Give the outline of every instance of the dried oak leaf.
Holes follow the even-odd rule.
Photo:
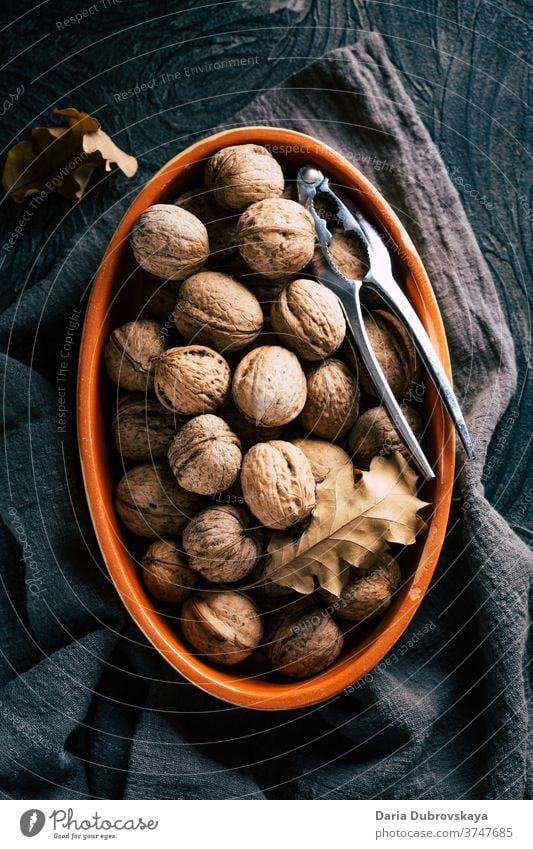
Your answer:
[[[122,151],[102,129],[98,119],[72,108],[63,109],[53,108],[52,113],[67,118],[66,123],[58,126],[34,128],[31,132],[31,139],[20,142],[9,150],[2,175],[2,185],[8,196],[21,204],[28,195],[55,190],[70,201],[76,201],[81,198],[95,168],[102,164],[108,172],[115,163],[129,178],[136,173],[138,165],[136,159]]]
[[[364,472],[356,483],[351,462],[333,469],[317,487],[317,504],[308,527],[297,540],[278,533],[273,535],[268,546],[268,552],[271,557],[271,579],[282,586],[290,587],[300,593],[309,594],[315,590],[314,577],[318,579],[319,584],[335,596],[339,598],[349,577],[351,567],[367,568],[389,550],[388,543],[412,544],[426,524],[417,512],[428,504],[416,497],[417,475],[398,452],[386,457],[374,457],[368,472]]]

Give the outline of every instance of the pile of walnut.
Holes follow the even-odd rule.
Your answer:
[[[128,530],[151,541],[142,559],[142,578],[151,595],[178,614],[183,635],[196,652],[220,664],[234,665],[255,653],[284,675],[301,679],[324,670],[339,656],[347,630],[385,611],[401,576],[393,559],[353,576],[340,599],[331,599],[324,590],[304,598],[272,581],[265,549],[271,530],[300,534],[316,503],[316,482],[302,439],[334,441],[350,451],[356,466],[365,470],[374,455],[403,449],[384,411],[377,406],[372,386],[345,340],[346,322],[336,295],[316,281],[322,260],[316,249],[314,224],[308,212],[295,200],[294,183],[286,184],[281,167],[266,148],[249,144],[222,149],[206,163],[205,184],[187,192],[169,204],[156,204],[140,214],[130,238],[135,261],[145,270],[145,309],[141,317],[112,331],[104,351],[108,375],[122,389],[112,421],[113,438],[128,468],[116,489],[116,510]],[[393,315],[377,308],[367,320],[367,330],[386,376],[397,397],[407,397],[418,374],[418,364],[409,338]],[[351,277],[364,272],[363,253],[333,226],[332,254]],[[406,412],[415,431],[422,426],[416,411]]]

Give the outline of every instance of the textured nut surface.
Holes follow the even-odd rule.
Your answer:
[[[179,281],[164,281],[146,273],[142,283],[142,294],[148,313],[156,319],[162,322],[167,321],[172,314],[176,301],[180,284]]]
[[[347,464],[352,465],[352,461],[347,453],[337,445],[331,443],[320,439],[307,438],[292,440],[292,444],[299,448],[305,455],[309,463],[316,482],[321,483],[331,471],[337,470]]]
[[[138,461],[166,457],[169,446],[176,432],[184,422],[183,418],[175,413],[165,410],[156,398],[146,397],[143,393],[127,395],[120,398],[112,418],[112,430],[114,442],[117,449],[125,458]]]
[[[301,422],[305,429],[315,436],[333,440],[341,438],[350,430],[358,415],[360,395],[357,380],[342,361],[331,358],[309,368],[307,376],[307,400],[300,417]]]
[[[223,419],[211,414],[205,414],[194,418],[184,424],[173,439],[168,449],[168,458],[169,464],[179,484],[188,491],[206,495],[223,491],[232,485],[238,476],[242,459],[240,441]]]
[[[273,600],[291,597],[297,598],[298,596],[292,588],[275,583],[272,579],[274,571],[272,560],[268,557],[259,563],[257,568],[252,577],[257,585],[260,593],[261,599],[265,602]]]
[[[368,270],[368,264],[363,247],[357,238],[338,227],[333,227],[329,229],[332,234],[332,238],[328,245],[331,256],[338,269],[349,279],[361,280]],[[311,271],[317,276],[329,268],[328,264],[319,245],[314,254],[311,264]]]
[[[135,222],[130,238],[132,250],[136,260],[142,268],[161,278],[180,280],[200,270],[209,255],[209,244],[207,231],[203,223],[188,211],[172,204],[156,204],[146,209]]]
[[[197,651],[218,663],[226,665],[233,665],[247,658],[260,643],[264,631],[258,608],[248,597],[241,593],[229,592],[211,592],[197,593],[185,601],[181,615],[181,625],[184,636]]]
[[[166,346],[165,338],[161,332],[161,326],[158,322],[148,319],[142,319],[127,323],[112,331],[104,348],[104,360],[109,377],[123,388],[132,391],[144,391],[153,386],[154,378],[153,374],[154,360],[162,354]]]
[[[233,432],[237,434],[242,443],[249,447],[259,442],[267,441],[278,438],[281,434],[283,430],[283,426],[276,426],[264,427],[248,420],[238,409],[234,403],[230,401],[224,408],[218,411],[219,415],[223,418],[230,427]]]
[[[214,154],[207,163],[204,176],[206,185],[213,190],[215,200],[224,207],[231,210],[243,210],[251,204],[266,198],[280,197],[284,187],[284,176],[279,164],[265,147],[254,144],[245,144],[226,147]]]
[[[228,582],[239,581],[253,570],[261,553],[262,533],[257,529],[251,528],[252,523],[250,515],[244,510],[234,506],[218,505],[213,507],[209,507],[197,514],[187,525],[183,534],[183,544],[191,568],[196,570],[207,580],[215,582]]]
[[[263,200],[247,208],[240,218],[237,227],[237,238],[241,257],[252,270],[266,276],[276,276],[300,271],[311,259],[314,253],[315,235],[314,223],[309,213],[299,204],[293,201],[281,198]]]
[[[272,307],[271,318],[273,328],[280,336],[281,342],[294,350],[303,358],[310,361],[323,359],[336,351],[343,341],[346,331],[346,321],[339,301],[335,294],[324,286],[312,280],[299,278],[288,284],[279,294]]]
[[[349,446],[353,456],[353,460],[357,467],[363,469],[368,469],[372,458],[377,455],[384,456],[397,451],[409,459],[409,454],[384,408],[380,406],[365,411],[357,420],[349,436]],[[422,421],[417,411],[407,407],[402,410],[415,435],[419,440],[423,429]]]
[[[210,265],[224,264],[232,259],[237,254],[236,229],[238,217],[237,213],[230,214],[216,202],[211,192],[200,186],[192,189],[182,194],[174,201],[175,205],[187,210],[198,218],[206,227],[209,241],[210,255],[206,263]]]
[[[316,490],[315,481],[308,460],[300,449],[288,442],[281,440],[273,440],[269,442],[255,444],[244,456],[241,473],[241,483],[245,501],[251,511],[265,526],[275,529],[285,529],[308,516],[316,505]]]
[[[418,379],[420,372],[420,364],[416,355],[415,349],[407,331],[400,321],[390,313],[382,310],[375,310],[364,318],[365,327],[372,347],[382,369],[385,377],[395,395],[399,398],[404,398],[408,396],[414,381]],[[376,390],[363,365],[361,365],[359,377],[362,388],[373,397],[378,397]]]
[[[284,425],[296,418],[304,407],[307,389],[305,374],[296,356],[291,352],[280,346],[259,346],[244,356],[235,370],[232,387],[234,401],[240,411],[254,423],[266,427]]]
[[[157,540],[150,545],[142,560],[142,576],[143,582],[152,595],[159,600],[168,603],[181,603],[199,583],[199,575],[188,567],[186,557],[179,549],[175,541],[171,540]]]
[[[240,349],[251,343],[260,333],[263,322],[263,312],[257,299],[247,288],[228,275],[220,272],[204,271],[190,277],[181,285],[174,309],[173,318],[178,329],[186,340],[210,346],[220,351],[232,351]]]
[[[295,678],[305,678],[319,673],[331,665],[339,655],[343,645],[343,635],[337,623],[320,608],[310,601],[304,600],[288,606],[273,617],[269,624],[265,637],[266,649],[271,663],[281,674]]]
[[[352,574],[339,599],[323,588],[319,591],[324,600],[334,608],[334,614],[342,619],[354,622],[358,622],[373,618],[384,612],[389,605],[393,594],[399,585],[401,578],[401,573],[398,565],[392,557],[385,556],[377,563],[366,571],[351,569]]]
[[[200,496],[192,494],[179,486],[166,463],[139,465],[128,471],[122,478],[117,487],[115,497],[115,506],[122,521],[133,532],[141,536],[149,538],[160,536],[172,537],[178,534],[188,521],[191,516],[203,506],[203,500]]]
[[[220,354],[209,348],[198,345],[170,348],[158,359],[155,368],[154,388],[159,401],[169,410],[173,409],[184,415],[193,415],[212,412],[224,403],[229,394],[231,383],[231,374],[228,364]]]

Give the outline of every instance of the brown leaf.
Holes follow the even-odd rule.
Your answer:
[[[137,160],[120,150],[102,129],[98,120],[86,113],[72,108],[52,110],[54,114],[66,118],[66,123],[58,126],[33,128],[31,141],[22,141],[9,150],[3,171],[2,184],[7,194],[20,204],[27,196],[44,191],[49,192],[56,190],[69,200],[75,201],[81,198],[95,168],[102,164],[109,171],[112,164],[116,164],[130,178],[137,171]]]
[[[273,534],[268,547],[272,562],[271,578],[278,584],[291,587],[301,593],[309,594],[315,590],[314,577],[328,591],[339,597],[348,579],[350,567],[367,567],[389,550],[388,543],[412,544],[426,525],[417,512],[428,504],[415,496],[417,476],[398,452],[387,457],[373,458],[368,472],[363,472],[359,481],[355,482],[351,462],[333,469],[317,487],[317,504],[308,527],[298,539],[293,540],[280,533]]]

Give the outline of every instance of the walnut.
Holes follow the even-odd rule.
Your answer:
[[[282,195],[284,184],[284,175],[278,163],[265,147],[254,144],[246,144],[226,147],[215,153],[209,160],[206,167],[204,177],[206,185],[213,190],[215,200],[222,206],[232,210],[243,210],[251,204],[266,198],[274,198]]]
[[[138,461],[166,457],[169,446],[176,432],[184,422],[184,418],[164,409],[157,399],[140,393],[126,395],[120,398],[112,418],[112,432],[115,445],[123,457]]]
[[[352,465],[352,461],[347,453],[337,445],[320,439],[307,438],[305,439],[295,439],[291,442],[304,453],[308,460],[312,472],[317,484],[322,482],[329,473],[342,467],[347,464]]]
[[[304,268],[313,256],[315,240],[315,225],[309,213],[302,205],[290,200],[270,198],[256,203],[246,209],[240,218],[237,227],[237,237],[241,257],[252,270],[269,277],[279,277],[280,275],[297,272]]]
[[[394,559],[386,554],[379,561],[367,570],[359,570],[351,569],[351,576],[345,586],[340,598],[338,598],[323,588],[319,591],[324,600],[329,604],[328,611],[333,613],[341,619],[353,622],[359,622],[373,618],[384,612],[389,605],[393,594],[401,581],[401,573],[398,565]]]
[[[171,204],[155,204],[144,211],[134,224],[131,235],[131,246],[136,260],[142,268],[158,277],[177,280],[183,279],[200,270],[209,255],[209,244],[207,231],[204,225],[197,217],[186,210]]]
[[[142,296],[148,313],[156,319],[162,322],[166,322],[172,314],[176,301],[180,284],[179,281],[169,281],[165,282],[160,279],[146,273],[142,285]]]
[[[181,286],[173,314],[174,322],[185,340],[207,345],[224,352],[238,350],[251,343],[260,333],[263,322],[263,314],[260,304],[250,291],[230,276],[221,272],[205,271],[189,277]]]
[[[196,570],[210,582],[232,582],[241,580],[253,570],[261,553],[262,541],[262,532],[258,529],[250,528],[251,518],[245,510],[233,506],[219,505],[204,509],[188,523],[183,534],[183,544],[191,568]]]
[[[306,360],[320,360],[334,353],[342,343],[346,332],[346,321],[339,301],[336,295],[323,285],[312,280],[299,278],[288,284],[279,294],[271,309],[271,319],[273,328],[280,337],[282,342]]]
[[[142,560],[142,578],[145,585],[152,595],[160,601],[168,603],[181,603],[199,583],[199,575],[188,567],[185,555],[178,549],[175,542],[171,540],[157,540],[150,545]]]
[[[306,430],[316,436],[333,440],[342,438],[351,428],[358,416],[360,394],[357,381],[344,363],[339,360],[330,358],[309,368],[307,375],[307,400],[299,419]]]
[[[278,438],[281,434],[283,430],[283,426],[278,426],[264,427],[250,422],[238,409],[234,403],[230,401],[226,406],[218,411],[219,415],[223,418],[230,427],[233,432],[237,434],[242,443],[250,447],[258,442],[267,441]]]
[[[229,591],[206,591],[197,593],[185,601],[181,614],[181,625],[184,636],[197,651],[218,663],[226,665],[233,665],[247,658],[262,640],[263,627],[259,611],[255,604],[245,594]]]
[[[275,529],[284,529],[307,517],[316,506],[316,490],[315,481],[308,460],[300,449],[288,442],[280,440],[273,440],[269,442],[259,443],[248,450],[243,459],[241,474],[241,483],[245,502],[251,511],[265,526]]]
[[[112,331],[104,348],[104,360],[109,377],[124,389],[134,391],[145,391],[153,386],[154,380],[154,361],[165,351],[166,343],[160,323],[147,319],[140,319],[125,324]]]
[[[160,536],[176,536],[185,525],[191,516],[203,506],[203,499],[199,496],[188,492],[179,486],[166,463],[139,465],[128,471],[122,478],[117,487],[115,497],[115,505],[120,518],[129,529],[138,535],[149,538]]]
[[[210,250],[210,255],[206,263],[210,265],[223,265],[230,260],[237,254],[236,227],[238,218],[237,214],[230,215],[216,202],[211,193],[206,191],[204,187],[196,187],[182,194],[174,201],[175,205],[187,210],[198,218],[206,227],[208,235]]]
[[[329,243],[329,251],[334,262],[338,269],[349,279],[362,280],[368,270],[368,260],[361,242],[353,233],[345,232],[342,228],[329,227],[332,237]],[[311,261],[311,270],[314,275],[319,277],[321,273],[327,270],[329,266],[319,245]]]
[[[415,348],[407,330],[399,320],[390,313],[382,310],[377,310],[365,316],[364,323],[372,347],[386,379],[395,395],[399,398],[404,398],[408,397],[414,382],[418,379],[420,372],[420,364],[416,355]],[[377,391],[369,377],[365,367],[361,364],[359,379],[362,389],[373,397],[378,397]]]
[[[229,394],[231,383],[231,374],[228,364],[220,354],[209,348],[198,345],[170,348],[156,362],[154,385],[157,397],[165,408],[187,415],[193,415],[212,412],[224,403]]]
[[[368,469],[372,458],[377,455],[386,456],[397,451],[409,459],[409,454],[390,419],[384,407],[375,407],[364,412],[357,420],[349,436],[349,446],[353,456],[353,460],[357,467],[364,470]],[[404,407],[403,412],[417,439],[421,437],[423,429],[422,421],[417,411],[411,408]]]
[[[268,656],[273,666],[282,674],[294,678],[305,678],[318,674],[331,665],[340,654],[343,644],[343,634],[336,622],[311,600],[305,599],[288,606],[274,616],[269,623],[265,637]]]
[[[173,439],[168,450],[168,458],[169,464],[180,486],[188,491],[206,495],[223,491],[232,485],[238,476],[240,470],[242,457],[239,439],[222,419],[214,415],[206,414],[196,417],[185,423]]]
[[[267,558],[263,561],[260,561],[252,577],[255,578],[254,585],[258,587],[262,601],[268,603],[273,600],[290,597],[297,597],[295,592],[292,588],[278,584],[272,579],[273,569],[273,564],[271,558]]]
[[[236,368],[233,379],[233,398],[238,408],[245,416],[258,425],[267,427],[286,424],[296,418],[304,407],[306,396],[306,378],[297,357],[291,352],[279,346],[261,346],[246,354]]]

